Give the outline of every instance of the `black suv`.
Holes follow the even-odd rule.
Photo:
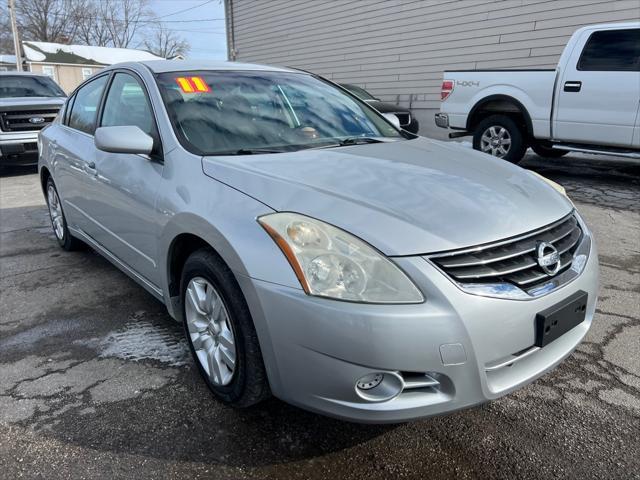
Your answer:
[[[395,104],[383,102],[378,99],[362,88],[358,86],[350,84],[339,84],[344,88],[364,101],[381,113],[391,113],[396,115],[399,119],[401,128],[417,135],[419,128],[419,123],[413,116],[409,109]]]

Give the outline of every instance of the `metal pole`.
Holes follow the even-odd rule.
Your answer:
[[[10,18],[13,37],[15,54],[16,60],[16,67],[19,72],[23,70],[22,62],[21,47],[19,38],[19,34],[17,28],[15,13],[15,0],[8,0],[8,6]]]
[[[224,4],[225,10],[225,16],[227,40],[227,45],[228,61],[235,61],[237,56],[237,52],[235,46],[234,17],[234,13],[233,0],[225,0]]]

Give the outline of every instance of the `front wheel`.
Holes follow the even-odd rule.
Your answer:
[[[475,129],[473,137],[473,148],[513,163],[519,163],[522,159],[525,153],[527,147],[523,132],[513,119],[505,115],[491,115],[480,122]]]
[[[242,292],[232,272],[212,250],[204,249],[195,252],[188,258],[183,269],[181,285],[185,333],[193,357],[201,375],[214,395],[225,403],[237,407],[247,407],[257,403],[269,396],[270,392],[256,331]]]

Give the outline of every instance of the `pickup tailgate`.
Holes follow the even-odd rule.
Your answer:
[[[456,129],[467,129],[469,115],[482,105],[490,110],[494,104],[498,110],[504,111],[503,105],[498,103],[507,100],[520,105],[525,109],[531,120],[535,136],[539,138],[548,138],[550,134],[550,123],[554,86],[556,75],[556,70],[490,70],[456,71],[444,71],[443,84],[453,88],[448,96],[442,100],[440,111],[448,115],[449,126]]]

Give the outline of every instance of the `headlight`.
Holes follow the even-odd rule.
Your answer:
[[[292,213],[275,213],[260,217],[258,221],[277,244],[291,265],[304,290],[307,294],[349,301],[369,303],[420,303],[424,301],[422,294],[408,277],[393,263],[382,254],[361,240],[342,230],[312,218]]]
[[[564,187],[556,182],[553,181],[545,177],[534,171],[530,170],[530,172],[540,179],[544,181],[557,191],[566,197],[569,198]]]

